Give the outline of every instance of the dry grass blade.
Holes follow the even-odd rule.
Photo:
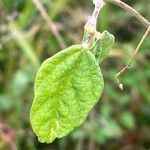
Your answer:
[[[49,17],[46,11],[43,6],[39,0],[32,0],[36,7],[39,11],[44,20],[46,21],[49,26],[50,29],[52,33],[55,37],[57,40],[59,44],[62,49],[66,48],[66,46],[63,40],[56,27],[54,23]]]

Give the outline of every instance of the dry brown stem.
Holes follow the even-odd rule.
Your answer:
[[[59,44],[62,49],[66,48],[66,46],[62,38],[57,29],[57,28],[54,23],[49,17],[47,12],[44,7],[39,0],[32,0],[34,4],[40,13],[43,18],[47,23],[48,24],[50,29],[52,33],[55,37],[57,40]]]

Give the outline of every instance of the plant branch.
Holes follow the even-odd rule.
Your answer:
[[[133,62],[134,58],[136,54],[139,50],[142,44],[150,31],[150,26],[149,26],[142,38],[139,43],[134,52],[130,61],[128,65],[123,68],[120,72],[116,74],[116,78],[118,82],[120,89],[124,90],[123,89],[123,85],[124,84],[120,83],[119,76],[127,70],[129,69]]]
[[[129,69],[133,62],[134,58],[136,54],[139,50],[142,44],[150,31],[150,22],[140,14],[133,8],[120,0],[105,0],[110,2],[124,9],[125,10],[140,21],[147,29],[147,30],[143,36],[141,40],[135,50],[130,61],[128,65],[123,68],[120,72],[116,74],[116,78],[119,85],[119,87],[122,91],[123,89],[123,84],[120,82],[119,77],[119,76],[127,70]]]
[[[85,25],[85,29],[87,26],[87,28],[91,28],[95,31],[96,31],[96,27],[99,14],[100,11],[104,5],[104,1],[102,0],[93,0],[93,2],[95,6],[93,13],[91,17],[87,22]]]
[[[36,7],[39,11],[44,20],[46,21],[49,26],[50,29],[53,35],[54,35],[58,42],[61,48],[64,49],[66,46],[64,42],[57,29],[53,21],[49,18],[48,14],[43,6],[39,0],[32,0]]]
[[[84,34],[82,42],[82,46],[84,49],[88,49],[87,48],[90,44],[92,40],[96,33],[97,35],[101,33],[97,32],[97,31],[96,27],[98,18],[100,11],[103,7],[105,3],[104,2],[103,0],[93,0],[93,2],[95,6],[92,16],[90,17],[84,27],[84,32],[88,34],[85,36]]]
[[[150,25],[150,22],[146,19],[134,9],[130,6],[120,0],[107,0],[105,1],[109,1],[109,2],[114,4],[122,8],[132,15],[132,16],[136,17],[147,29]]]

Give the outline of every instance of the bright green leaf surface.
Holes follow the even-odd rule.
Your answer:
[[[35,96],[33,104],[31,109],[30,116],[32,127],[34,131],[38,137],[39,141],[44,142],[51,143],[56,137],[59,138],[63,137],[71,132],[75,128],[79,126],[83,123],[92,107],[96,104],[99,99],[103,89],[103,78],[98,64],[94,56],[91,52],[87,50],[83,50],[80,45],[76,45],[68,48],[62,51],[50,58],[45,61],[40,68],[37,75],[35,83]]]
[[[108,55],[114,43],[115,38],[114,37],[114,36],[107,31],[105,31],[101,34],[101,38],[97,41],[96,41],[95,45],[91,50],[91,51],[95,56],[99,63],[103,61]]]

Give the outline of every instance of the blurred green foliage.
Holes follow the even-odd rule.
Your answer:
[[[128,63],[135,48],[144,33],[146,29],[138,21],[123,10],[111,4],[107,3],[99,16],[98,30],[102,31],[106,29],[116,37],[116,42],[110,54],[110,57],[103,62],[101,66],[105,81],[105,89],[102,97],[89,116],[84,124],[73,132],[68,136],[62,139],[56,140],[51,144],[40,144],[32,131],[29,119],[29,112],[33,97],[33,84],[36,73],[39,66],[44,60],[61,50],[60,44],[50,31],[48,25],[41,16],[39,12],[31,0],[1,0],[0,3],[0,86],[0,149],[4,150],[11,149],[20,149],[33,150],[40,149],[60,150],[87,149],[95,150],[99,149],[106,150],[146,150],[150,148],[150,61],[150,36],[146,39],[135,59],[134,63],[130,69],[121,76],[121,80],[124,84],[124,91],[120,91],[115,78],[115,74],[124,66]],[[91,0],[41,0],[50,17],[54,22],[56,27],[67,46],[81,42],[83,32],[83,28],[88,16],[92,13],[93,7]],[[150,0],[145,1],[135,0],[126,0],[125,2],[132,6],[147,18],[150,19]]]

